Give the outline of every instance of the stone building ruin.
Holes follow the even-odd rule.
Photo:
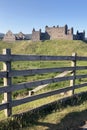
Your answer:
[[[68,39],[73,40],[73,28],[69,29],[68,30],[68,26],[66,25],[63,27],[58,27],[60,26],[54,27],[56,26],[50,27],[46,26],[45,29],[45,33],[49,36],[47,37],[51,40],[58,39]]]
[[[16,40],[16,38],[14,34],[9,30],[5,35],[3,39],[3,41],[5,41],[12,42]]]
[[[21,32],[19,32],[19,33],[15,35],[17,41],[18,40],[25,40],[25,34],[24,34]]]
[[[35,31],[35,29],[33,27],[32,34],[32,41],[40,41],[41,39],[41,28],[39,31]]]
[[[17,33],[19,34],[14,34],[9,30],[5,35],[3,39],[3,41],[12,42],[16,41],[17,40],[25,40],[26,39],[25,34],[24,34],[21,32]]]
[[[68,26],[66,25],[63,27],[58,27],[60,26],[54,27],[56,26],[50,27],[46,26],[45,28],[45,32],[43,33],[42,34],[41,29],[38,31],[37,31],[34,29],[33,28],[32,35],[32,41],[48,40],[62,39],[69,40],[85,40],[85,31],[81,32],[76,31],[78,32],[75,34],[73,32],[73,27],[69,29],[68,30]]]
[[[69,29],[68,30],[68,26],[66,25],[63,27],[56,26],[51,27],[45,26],[45,32],[41,32],[41,29],[38,30],[40,31],[36,31],[33,27],[32,34],[24,34],[21,32],[17,34],[13,34],[10,30],[4,35],[3,41],[14,42],[12,41],[21,40],[31,40],[35,42],[35,41],[46,40],[53,40],[57,39],[57,40],[61,39],[70,40],[83,40],[84,42],[85,38],[85,31],[81,32],[77,31],[77,32],[76,34],[72,33],[74,32],[73,29],[74,31],[73,27]]]

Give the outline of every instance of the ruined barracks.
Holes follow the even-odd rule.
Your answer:
[[[10,30],[4,35],[3,40],[4,41],[12,42],[13,40],[13,42],[17,40],[23,40],[27,39],[25,34],[24,34],[21,32],[17,33],[19,34],[13,34]]]
[[[84,42],[85,38],[85,31],[81,32],[77,31],[77,32],[75,35],[73,32],[73,28],[68,29],[68,26],[66,25],[63,27],[58,27],[60,26],[54,27],[56,26],[50,27],[46,26],[45,28],[45,32],[41,32],[41,28],[39,31],[37,31],[34,29],[32,30],[32,34],[24,34],[21,32],[17,34],[14,34],[10,31],[9,31],[4,35],[3,40],[4,41],[9,41],[24,40],[30,40],[34,41],[47,40],[63,39],[68,40],[83,40]]]
[[[38,31],[37,32],[34,28],[32,31],[32,41],[48,40],[62,39],[71,40],[85,40],[85,31],[81,32],[77,31],[77,32],[75,35],[73,32],[73,27],[69,29],[68,30],[68,26],[66,25],[63,27],[58,27],[60,26],[54,27],[56,26],[50,27],[46,26],[45,28],[45,32],[43,33],[42,34],[41,29]]]

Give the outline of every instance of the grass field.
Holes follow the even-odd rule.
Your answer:
[[[35,125],[32,126],[34,127],[30,127],[22,129],[23,130],[77,130],[84,125],[84,122],[87,121],[87,101],[79,105],[70,107],[69,105],[67,108],[61,109],[55,112],[55,111],[50,114],[49,114],[46,116],[38,120]]]
[[[8,43],[1,41],[0,42],[0,54],[2,54],[2,49],[7,48],[11,48],[12,55],[13,54],[25,54],[44,55],[67,55],[68,56],[72,55],[73,52],[75,52],[80,56],[87,56],[87,44],[84,42],[80,41],[76,41],[58,40],[52,40],[50,41],[39,42],[23,41],[19,41],[12,43]],[[77,107],[73,107],[68,110],[70,108],[65,109],[63,114],[62,112],[55,113],[52,113],[52,115],[48,116],[45,118],[40,120],[40,124],[43,122],[41,126],[38,124],[38,126],[36,126],[30,129],[31,128],[26,129],[33,130],[41,130],[50,130],[57,126],[56,124],[58,124],[67,114],[71,112],[72,114],[76,109],[76,112],[78,107],[76,106]],[[17,70],[25,69],[29,69],[36,68],[57,67],[70,66],[71,64],[71,62],[70,61],[66,62],[65,61],[59,62],[44,62],[40,61],[42,62],[13,62],[12,65],[12,69],[19,69]],[[13,112],[14,114],[34,108],[48,102],[54,101],[60,97],[62,97],[57,95],[55,96],[54,96],[44,99],[30,103],[19,106],[13,109]],[[28,81],[32,81],[40,79],[49,78],[53,77],[57,75],[57,73],[49,73],[51,74],[38,75],[32,76],[16,77],[13,78],[13,84],[15,84]],[[37,93],[40,93],[55,89],[60,88],[65,86],[69,86],[69,81],[65,81],[67,82],[62,82],[49,85],[44,89]],[[13,98],[15,98],[19,95],[23,97],[27,90],[21,90],[21,91],[13,93]],[[87,107],[87,105],[81,105],[79,111],[85,111],[85,110]],[[4,115],[2,110],[0,113],[1,120],[2,119],[4,119]],[[78,62],[78,65],[86,65],[87,63],[85,62]],[[78,83],[87,81],[87,79],[81,81],[77,80],[76,82]],[[78,73],[86,74],[86,71],[82,71],[77,73],[80,74]],[[0,78],[0,84],[2,87],[3,82],[2,78],[1,80]],[[0,95],[0,102],[2,101],[3,95]],[[87,89],[85,88],[83,89],[80,90],[82,91],[86,91]],[[0,69],[2,69],[2,62],[0,65]],[[49,126],[49,125],[53,127],[51,129]],[[79,90],[75,91],[77,92],[81,91]],[[47,127],[41,127],[42,125]],[[47,126],[46,123],[44,122],[48,122]],[[56,119],[54,119],[55,117],[56,115]],[[59,113],[61,114],[59,115],[58,113]],[[53,124],[50,123],[54,122],[53,123]],[[59,125],[58,126],[60,129]],[[56,130],[56,128],[54,129]],[[62,130],[61,128],[60,130]],[[66,130],[68,130],[67,128]],[[53,120],[50,120],[51,119]]]
[[[38,54],[42,55],[40,54],[47,55],[72,55],[73,52],[76,52],[77,54],[83,56],[81,55],[86,56],[87,54],[87,49],[86,51],[87,45],[85,42],[84,42],[76,40],[76,41],[59,40],[58,40],[52,40],[48,41],[40,42],[24,41],[19,41],[12,43],[8,43],[1,41],[0,42],[0,53],[2,53],[2,49],[5,48],[10,48],[12,49],[12,53],[17,54]]]

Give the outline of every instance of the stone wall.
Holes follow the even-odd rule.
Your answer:
[[[67,40],[71,39],[70,40],[72,39],[73,41],[73,28],[72,28],[68,30],[68,26],[66,25],[63,27],[58,27],[60,26],[54,27],[56,26],[52,27],[47,27],[46,25],[45,30],[45,32],[49,35],[50,39],[50,40],[59,39],[69,39]]]
[[[32,34],[32,41],[40,41],[41,40],[40,36],[41,38],[41,30],[37,31],[34,30],[36,29],[33,29]]]
[[[25,35],[21,32],[19,32],[19,33],[14,36],[16,36],[16,40],[25,40]]]
[[[4,41],[12,42],[16,40],[16,38],[14,34],[9,30],[4,37],[3,40]]]
[[[40,28],[39,32],[38,30],[37,32],[34,28],[32,31],[32,32],[31,36],[30,34],[25,35],[27,34],[23,34],[21,31],[19,34],[14,34],[10,31],[7,32],[3,39],[3,41],[7,41],[11,42],[9,41],[22,40],[30,40],[34,41],[47,40],[63,39],[70,40],[85,40],[85,31],[81,32],[77,31],[77,32],[75,35],[73,32],[73,28],[68,29],[68,26],[66,25],[62,27],[57,26],[55,27],[56,26],[50,27],[46,26],[45,28],[45,32],[42,33]]]

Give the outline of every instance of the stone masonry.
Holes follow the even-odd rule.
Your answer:
[[[67,25],[63,26],[65,27],[58,27],[60,26],[54,27],[56,26],[50,27],[46,26],[45,29],[45,33],[43,33],[42,34],[41,29],[39,31],[35,31],[35,29],[33,29],[32,34],[32,41],[48,40],[62,39],[71,40],[84,40],[85,38],[85,31],[79,33],[77,30],[77,34],[74,34],[73,31],[73,27],[70,29],[69,30]]]
[[[50,27],[46,26],[45,28],[45,32],[41,32],[41,29],[38,30],[40,31],[36,31],[35,29],[32,30],[32,34],[24,34],[21,32],[17,34],[14,34],[10,31],[7,32],[4,37],[3,40],[4,41],[12,42],[16,40],[31,40],[35,42],[35,41],[46,40],[53,40],[58,39],[73,40],[85,40],[85,31],[81,32],[77,31],[77,32],[75,35],[73,32],[73,27],[69,29],[68,30],[68,26],[66,25],[62,27],[57,26],[55,27],[56,26]]]
[[[40,36],[41,38],[41,30],[37,31],[34,30],[36,29],[33,29],[32,34],[32,41],[40,41],[41,40]]]
[[[9,30],[5,35],[3,39],[3,41],[5,41],[12,42],[16,40],[16,38],[14,34]]]

